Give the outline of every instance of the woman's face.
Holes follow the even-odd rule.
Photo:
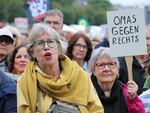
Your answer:
[[[97,47],[95,46],[99,44],[100,40],[101,39],[95,38],[94,38],[91,40],[93,48]]]
[[[73,57],[74,61],[75,59],[80,60],[84,60],[86,56],[88,49],[88,47],[84,39],[83,38],[79,38],[75,44],[73,48],[72,55],[73,53]]]
[[[98,58],[96,62],[95,61],[94,70],[94,74],[96,77],[99,83],[103,84],[104,83],[113,83],[115,80],[118,74],[118,69],[116,65],[116,62],[112,59],[102,58]]]
[[[20,73],[24,72],[24,70],[26,66],[26,64],[27,64],[29,60],[29,56],[27,52],[27,49],[25,47],[21,47],[18,51],[15,57],[14,63],[14,67],[17,72],[17,74],[22,74]]]
[[[36,39],[33,50],[33,57],[36,59],[39,66],[44,69],[47,66],[52,66],[56,64],[57,62],[58,64],[58,54],[59,56],[58,47],[56,41],[53,40],[52,36],[50,36],[46,33],[41,34],[38,38],[37,36]]]

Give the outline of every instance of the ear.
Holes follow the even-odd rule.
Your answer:
[[[119,78],[119,74],[117,74],[117,80]]]
[[[36,59],[36,57],[35,57],[33,48],[30,48],[28,52],[29,56],[30,54],[31,59]]]
[[[119,68],[117,71],[117,77],[116,77],[118,80],[119,76]]]
[[[35,59],[36,58],[34,54],[32,52],[32,57]]]

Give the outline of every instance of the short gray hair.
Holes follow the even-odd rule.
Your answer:
[[[27,50],[31,58],[31,60],[34,60],[33,55],[32,57],[33,52],[33,48],[35,41],[36,43],[36,38],[40,36],[42,35],[40,34],[47,33],[50,37],[51,35],[53,39],[56,40],[59,50],[59,56],[63,57],[62,56],[64,55],[63,52],[62,46],[60,42],[60,36],[54,29],[49,27],[44,24],[38,23],[40,24],[37,24],[34,26],[33,27],[31,30],[29,37],[29,39],[27,45]]]
[[[58,9],[50,9],[52,10],[48,10],[45,14],[45,17],[51,15],[55,15],[59,16],[62,24],[63,24],[63,19],[64,17],[62,12]]]
[[[91,58],[89,62],[89,71],[93,73],[94,71],[94,67],[96,62],[98,58],[107,58],[111,60],[111,59],[115,60],[115,61],[117,65],[118,70],[119,68],[119,63],[118,58],[114,57],[112,57],[110,52],[110,48],[102,47],[95,49],[92,54]]]

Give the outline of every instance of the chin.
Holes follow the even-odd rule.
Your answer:
[[[48,64],[50,66],[54,64],[51,62],[46,62],[43,64],[47,66]]]
[[[108,79],[103,79],[103,82],[109,82],[107,83],[111,82],[114,82],[114,80],[110,79],[106,78]]]

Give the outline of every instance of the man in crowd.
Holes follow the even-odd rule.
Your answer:
[[[51,9],[53,10],[48,10],[45,15],[44,19],[44,23],[46,23],[46,24],[54,29],[59,33],[60,33],[63,27],[63,14],[60,10],[56,9]]]
[[[63,48],[63,52],[66,52],[66,49],[68,45],[68,43],[65,36],[62,36],[63,32],[62,33],[63,23],[63,17],[64,17],[62,12],[58,9],[50,9],[52,10],[48,10],[45,15],[44,19],[44,23],[48,25],[50,27],[54,29],[60,34],[61,38],[61,44]]]
[[[0,70],[5,71],[6,71],[7,64],[7,60],[6,60],[8,55],[12,50],[13,52],[14,47],[13,46],[14,39],[12,33],[8,30],[5,28],[1,29],[0,30]]]

